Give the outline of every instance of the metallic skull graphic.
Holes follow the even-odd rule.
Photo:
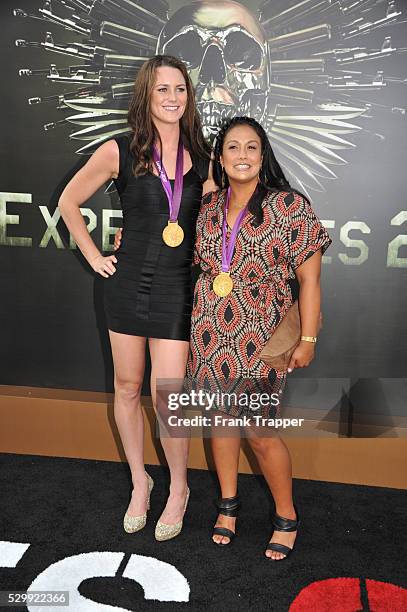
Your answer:
[[[261,122],[264,114],[269,80],[268,76],[267,43],[264,31],[251,13],[242,5],[232,1],[205,0],[200,2],[194,2],[178,10],[163,28],[158,39],[157,53],[168,54],[178,57],[185,62],[196,90],[196,98],[206,136],[211,137],[217,132],[217,127],[224,118],[244,114],[257,117]]]
[[[50,130],[70,126],[69,138],[82,143],[76,153],[87,155],[103,142],[114,136],[128,132],[127,111],[134,85],[134,76],[146,59],[157,53],[168,53],[184,59],[196,89],[196,97],[206,136],[212,140],[223,117],[247,114],[261,122],[272,140],[273,148],[288,178],[310,198],[310,191],[324,192],[329,181],[336,177],[336,167],[347,163],[345,151],[356,146],[348,136],[362,130],[358,120],[391,113],[406,116],[405,102],[401,92],[405,79],[403,74],[387,74],[387,60],[405,52],[399,33],[400,25],[405,23],[405,13],[391,0],[261,0],[255,10],[246,3],[225,0],[177,1],[177,10],[167,18],[176,0],[37,0],[41,6],[32,14],[16,7],[13,14],[20,19],[33,19],[44,28],[32,30],[43,35],[40,40],[17,39],[15,45],[40,53],[56,62],[41,67],[35,56],[35,68],[22,66],[19,75],[34,79],[28,103],[49,105],[49,119],[43,129]]]

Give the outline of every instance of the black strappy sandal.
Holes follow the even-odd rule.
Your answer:
[[[296,531],[300,522],[298,512],[296,507],[294,506],[296,513],[297,519],[289,519],[282,517],[277,514],[274,515],[273,522],[274,530],[272,536],[274,533],[274,531],[289,532]],[[274,561],[281,561],[288,558],[288,557],[293,550],[294,549],[280,543],[275,542],[271,543],[269,542],[265,550],[270,550],[281,553],[285,555],[282,559],[273,559],[267,556],[265,557]]]
[[[215,504],[220,514],[230,517],[236,517],[241,504],[240,505],[240,501],[239,494],[235,496],[230,498],[224,498],[216,500]],[[230,538],[229,542],[225,544],[215,542],[212,538],[212,540],[215,544],[223,546],[231,544],[233,540],[236,535],[236,533],[229,529],[224,527],[214,527],[212,535],[219,535],[224,536]]]

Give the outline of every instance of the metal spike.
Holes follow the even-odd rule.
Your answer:
[[[112,40],[118,39],[119,41],[139,47],[150,50],[155,48],[158,40],[157,36],[118,24],[107,21],[103,21],[100,26],[100,37],[106,37]]]
[[[281,52],[317,43],[331,38],[331,28],[330,24],[320,24],[315,26],[298,30],[277,36],[271,37],[268,41],[270,53],[274,53]]]

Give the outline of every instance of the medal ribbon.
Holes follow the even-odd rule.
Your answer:
[[[224,212],[222,231],[222,271],[227,272],[229,271],[238,232],[244,217],[247,211],[247,204],[245,207],[239,214],[236,220],[230,235],[229,241],[227,241],[227,216],[229,205],[231,192],[231,188],[229,186],[227,193]]]
[[[178,217],[180,207],[183,188],[183,168],[184,148],[180,137],[178,144],[178,147],[176,163],[176,172],[173,193],[169,179],[156,146],[153,146],[153,159],[158,169],[161,182],[167,196],[170,214],[169,218],[171,222],[176,222]]]

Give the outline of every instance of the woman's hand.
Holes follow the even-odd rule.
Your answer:
[[[122,238],[122,228],[119,228],[116,233],[115,235],[114,242],[114,250],[117,250],[120,246]]]
[[[105,257],[101,254],[93,259],[90,264],[93,270],[105,278],[107,278],[115,273],[116,269],[113,264],[118,262],[117,261],[116,257],[113,255]]]
[[[294,351],[289,364],[287,372],[289,373],[295,368],[302,367],[307,367],[311,362],[314,358],[315,354],[315,344],[312,342],[301,340],[299,344]]]

